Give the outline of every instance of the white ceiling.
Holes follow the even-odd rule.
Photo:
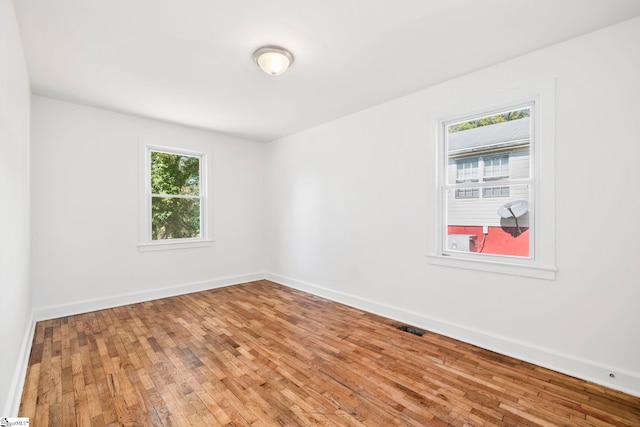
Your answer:
[[[14,0],[33,90],[35,94],[264,141],[291,134],[429,86],[640,15],[640,0],[241,0]],[[274,78],[260,71],[250,58],[253,51],[266,43],[287,47],[296,58],[290,71]]]

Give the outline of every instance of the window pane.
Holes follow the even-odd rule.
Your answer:
[[[186,238],[196,238],[200,237],[200,200],[189,198],[152,197],[152,239],[156,240]]]
[[[484,159],[484,180],[505,178],[509,177],[509,156],[502,156],[500,157],[488,157]]]
[[[461,189],[456,189],[455,197],[458,199],[473,198],[478,198],[479,196],[479,188],[465,188]]]
[[[472,159],[458,160],[456,163],[457,165],[456,182],[477,182],[479,178],[478,163],[478,158]]]
[[[196,196],[200,194],[200,157],[151,151],[151,190],[152,194],[186,195],[194,195]]]
[[[498,187],[489,187],[483,188],[483,197],[487,198],[488,197],[506,197],[510,195],[510,187],[508,186],[502,186]]]
[[[446,249],[450,251],[467,252],[495,255],[504,255],[520,257],[529,257],[530,252],[530,217],[528,209],[529,193],[529,186],[525,184],[511,186],[489,187],[483,188],[483,197],[469,200],[460,200],[456,197],[447,197],[447,205],[446,232],[447,236]],[[465,191],[469,189],[455,189],[457,197],[458,191]],[[489,192],[492,196],[486,196]]]

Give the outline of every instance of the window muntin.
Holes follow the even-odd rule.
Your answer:
[[[443,253],[454,256],[486,258],[533,259],[533,215],[529,210],[504,217],[498,213],[500,207],[517,201],[522,202],[518,206],[532,206],[533,180],[530,171],[534,169],[531,148],[533,143],[532,122],[533,104],[524,104],[506,110],[486,113],[461,120],[443,122],[444,163],[447,167],[446,179],[443,185]],[[459,244],[468,239],[469,244]],[[511,212],[502,208],[501,213]]]

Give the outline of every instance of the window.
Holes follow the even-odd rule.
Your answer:
[[[491,181],[504,180],[509,178],[509,155],[503,155],[501,156],[467,158],[455,161],[456,165],[456,183],[475,182],[486,182]],[[490,187],[482,186],[482,197],[502,197],[509,196],[509,186],[495,187]],[[455,193],[455,199],[479,198],[481,193],[479,188],[456,188]],[[484,171],[480,176],[479,171]]]
[[[151,235],[152,240],[195,238],[201,238],[201,226],[200,163],[200,156],[173,153],[150,150],[151,171],[150,175],[151,195],[151,222],[152,226]]]
[[[506,186],[501,186],[503,187],[487,187],[483,188],[483,196],[484,198],[495,197],[508,197],[510,193],[510,187]]]
[[[508,178],[509,176],[509,159],[508,155],[504,155],[497,157],[492,157],[484,158],[483,178],[486,180],[492,180]]]
[[[142,221],[142,239],[141,250],[166,249],[199,246],[207,242],[207,222],[206,171],[207,157],[205,153],[195,152],[165,147],[145,146],[144,159],[144,217]]]
[[[456,182],[460,183],[463,182],[478,182],[478,159],[468,160],[467,158],[466,160],[457,161],[457,173]]]
[[[430,249],[427,258],[429,263],[454,268],[460,268],[553,280],[556,274],[555,261],[555,83],[553,78],[510,90],[492,82],[488,82],[494,89],[493,95],[484,89],[480,91],[483,95],[474,99],[472,95],[460,104],[446,106],[433,113],[433,124],[437,131],[434,146],[437,158],[433,232],[428,242]]]
[[[443,252],[457,255],[464,253],[485,256],[531,259],[532,229],[532,214],[529,209],[534,181],[531,174],[533,159],[531,155],[533,111],[533,104],[523,104],[501,111],[494,111],[475,116],[443,122],[443,143],[446,155],[445,161],[451,171],[442,188],[445,193],[443,234],[446,238]]]
[[[456,199],[467,199],[478,198],[479,196],[479,189],[477,188],[463,188],[461,189],[456,189],[455,195]]]
[[[437,161],[435,177],[432,232],[428,241],[429,251],[427,258],[429,263],[456,269],[460,268],[552,280],[556,276],[555,254],[555,79],[548,79],[517,88],[506,88],[502,82],[486,81],[487,87],[480,87],[458,104],[451,104],[432,112],[432,124],[437,131],[433,147]]]

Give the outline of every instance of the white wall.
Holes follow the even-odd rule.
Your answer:
[[[264,144],[35,96],[32,100],[33,262],[34,309],[38,318],[52,317],[234,283],[263,277],[264,257],[262,212]],[[146,252],[138,252],[138,209],[140,161],[138,139],[148,143],[169,146],[181,143],[212,147],[213,169],[209,171],[209,188],[213,202],[212,247]]]
[[[638,167],[640,152],[637,124],[640,113],[640,19],[635,19],[483,70],[268,144],[266,156],[266,231],[268,252],[267,270],[271,279],[406,321],[559,370],[640,395],[640,284],[638,265],[640,258],[640,231],[633,218],[640,210]],[[557,280],[551,281],[430,265],[426,258],[430,239],[434,238],[435,167],[435,123],[439,109],[550,79],[556,81],[556,228]]]
[[[30,92],[28,75],[12,2],[3,0],[0,4],[0,204],[0,222],[2,229],[0,240],[0,290],[2,305],[2,320],[0,324],[0,376],[2,383],[0,390],[0,416],[16,415],[17,411],[16,405],[19,401],[24,372],[16,372],[16,366],[24,365],[21,361],[28,357],[28,338],[31,321],[31,291],[29,279],[29,218],[30,214],[29,171],[29,112]]]

